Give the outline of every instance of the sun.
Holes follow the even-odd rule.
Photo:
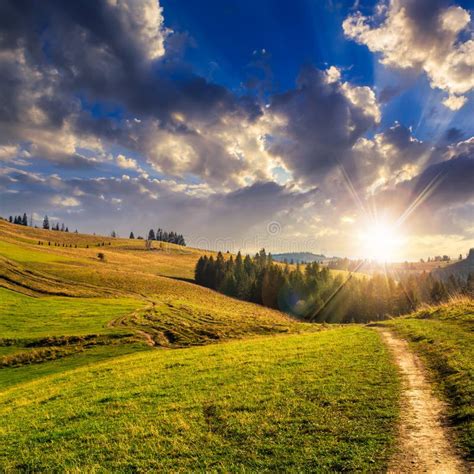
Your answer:
[[[361,232],[360,237],[362,245],[362,252],[365,258],[381,262],[391,262],[396,258],[403,240],[399,232],[395,226],[383,221],[370,224],[365,231]]]

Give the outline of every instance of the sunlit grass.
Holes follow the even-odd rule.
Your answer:
[[[249,471],[382,470],[390,453],[397,413],[397,377],[386,350],[376,333],[368,329],[351,327],[325,331],[315,334],[273,337],[172,351],[151,351],[124,357],[14,385],[0,395],[0,462],[4,470],[77,471],[107,470],[116,472],[153,470],[183,472],[192,470]]]
[[[97,334],[111,332],[107,325],[112,319],[129,314],[136,309],[144,306],[144,302],[132,299],[80,298],[48,297],[34,298],[0,288],[0,334],[2,338],[31,338],[51,336]]]

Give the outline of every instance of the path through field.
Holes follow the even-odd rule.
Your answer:
[[[445,405],[433,395],[431,387],[426,377],[421,361],[410,349],[408,343],[404,340],[400,339],[387,329],[378,328],[385,342],[392,352],[401,372],[403,385],[402,404],[402,409],[399,432],[399,450],[390,463],[389,472],[396,473],[406,472],[415,473],[456,473],[469,472],[469,470],[458,455],[450,442],[449,432],[445,425]]]

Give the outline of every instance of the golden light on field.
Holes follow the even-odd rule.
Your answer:
[[[396,225],[393,225],[384,221],[379,221],[370,224],[365,231],[361,232],[359,237],[361,242],[361,252],[366,259],[382,262],[390,262],[397,258],[402,246],[404,240],[398,230]]]

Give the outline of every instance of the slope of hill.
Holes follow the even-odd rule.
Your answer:
[[[42,230],[0,222],[0,365],[14,366],[67,356],[103,345],[118,345],[139,343],[164,347],[184,347],[246,336],[318,329],[292,320],[280,312],[230,298],[188,282],[201,251],[168,244],[158,245],[156,250],[145,250],[145,242]],[[97,257],[100,251],[104,256],[103,261]]]
[[[470,249],[470,250],[466,259],[457,262],[438,269],[433,270],[433,275],[444,280],[448,279],[452,275],[457,278],[461,278],[462,280],[466,281],[470,274],[474,274],[474,249]]]
[[[233,299],[190,283],[196,261],[202,251],[170,245],[147,251],[142,241],[48,231],[0,223],[0,471],[108,470],[125,471],[153,469],[183,471],[194,469],[234,470],[245,469],[350,469],[363,470],[383,468],[390,453],[397,413],[398,381],[389,357],[378,336],[368,329],[331,327],[298,323],[279,312]],[[212,343],[244,338],[248,340],[216,344]],[[153,348],[185,348],[178,350],[157,350]]]
[[[53,471],[205,470],[340,470],[383,471],[394,446],[400,386],[391,356],[377,333],[368,328],[302,324],[277,311],[230,298],[191,283],[195,262],[203,251],[160,243],[155,250],[146,250],[143,241],[53,232],[0,222],[0,470]],[[461,428],[463,446],[472,447],[472,345],[469,349],[472,307],[460,303],[445,315],[420,313],[388,323],[425,354],[434,371],[441,367],[440,385],[455,399],[452,413]]]

